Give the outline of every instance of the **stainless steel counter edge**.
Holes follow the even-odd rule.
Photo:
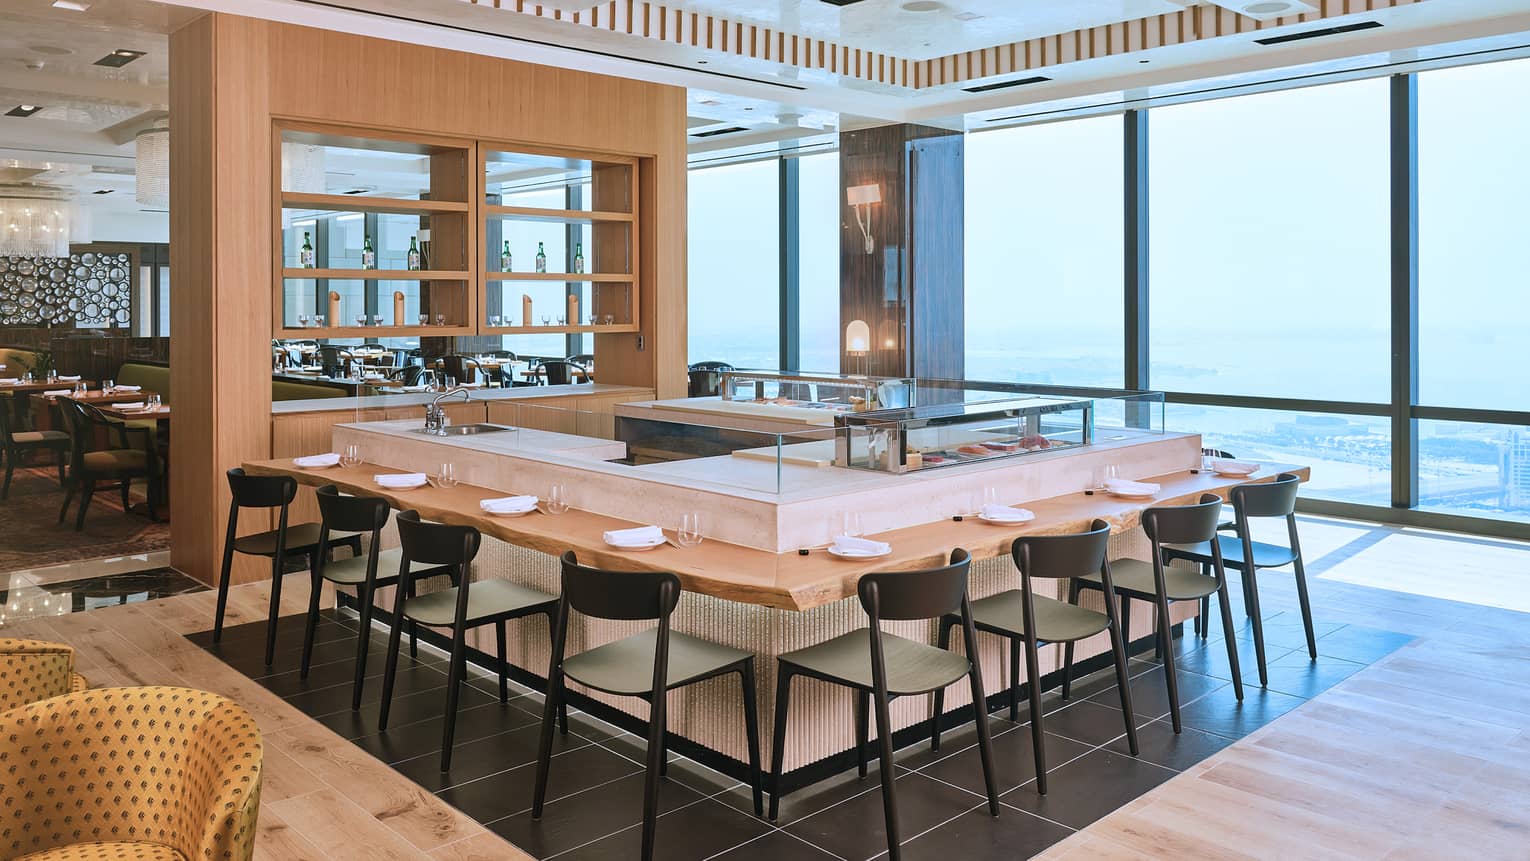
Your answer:
[[[272,403],[272,415],[327,412],[420,405],[426,405],[436,396],[433,392],[367,396],[276,401]],[[650,390],[645,388],[610,384],[591,383],[551,386],[534,386],[472,390],[470,394],[473,401],[488,401],[610,395],[629,391],[645,396]]]

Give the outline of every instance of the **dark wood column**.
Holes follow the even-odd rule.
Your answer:
[[[947,129],[901,124],[842,133],[840,138],[841,276],[841,369],[850,373],[956,379],[964,375],[963,230],[963,134]],[[866,357],[846,354],[845,328],[853,320],[865,320],[870,330],[870,353]],[[880,200],[860,208],[864,219],[869,209],[870,250],[851,200],[869,197]]]

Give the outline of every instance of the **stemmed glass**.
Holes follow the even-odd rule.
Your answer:
[[[430,318],[428,314],[419,314],[418,317],[418,322],[420,326],[429,326]]]
[[[105,394],[111,394],[115,389],[115,385],[114,381],[110,379],[107,379],[102,381],[102,392]]]
[[[384,319],[382,315],[374,315],[372,318],[372,325],[379,327],[383,325],[383,319]]]
[[[564,485],[555,482],[550,488],[545,502],[547,514],[560,515],[570,509]]]
[[[566,317],[562,315],[557,317],[557,324],[560,326],[564,326],[566,323]]]
[[[551,315],[543,314],[541,318],[543,326],[547,326],[551,324]]]
[[[313,323],[314,327],[323,327],[325,319],[323,315],[315,315],[313,319]]]
[[[491,315],[489,318],[490,327],[500,327],[502,319],[501,315]]]
[[[684,514],[681,527],[678,532],[679,543],[685,547],[694,547],[703,541],[701,515],[698,511]]]
[[[365,314],[356,314],[356,322],[358,327],[366,327],[368,320],[368,316]]]
[[[348,444],[341,456],[340,461],[342,465],[348,468],[359,466],[363,461],[360,447],[356,444]]]
[[[446,326],[446,314],[436,314],[436,324],[439,326]]]
[[[304,313],[298,315],[297,320],[298,320],[299,328],[307,328],[309,319],[308,314]]]
[[[151,410],[157,410],[161,405],[161,395],[157,393],[152,393],[146,396],[146,409]]]

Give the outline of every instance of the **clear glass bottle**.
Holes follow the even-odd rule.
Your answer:
[[[547,273],[547,260],[543,243],[538,242],[538,250],[535,259],[535,271],[538,273]]]
[[[573,262],[573,273],[583,273],[585,270],[585,262],[582,250],[582,243],[576,243],[576,247]]]
[[[310,269],[315,268],[315,252],[311,242],[310,232],[305,231],[303,235],[303,243],[300,249],[300,267]]]
[[[410,244],[407,254],[407,269],[411,271],[417,271],[421,269],[421,256],[417,241],[417,237],[411,237]]]
[[[500,259],[501,272],[510,272],[512,269],[512,254],[510,248],[509,241],[505,239]]]
[[[375,270],[377,267],[377,262],[376,253],[370,236],[365,236],[364,238],[361,256],[362,266],[363,270]]]

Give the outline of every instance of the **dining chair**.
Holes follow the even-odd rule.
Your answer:
[[[1152,560],[1120,559],[1110,561],[1111,587],[1104,585],[1103,572],[1071,580],[1070,602],[1076,603],[1079,589],[1099,589],[1107,600],[1120,596],[1123,638],[1129,644],[1128,599],[1135,598],[1154,604],[1156,636],[1161,651],[1174,733],[1182,731],[1169,606],[1178,601],[1196,601],[1215,593],[1220,604],[1229,661],[1236,699],[1243,701],[1243,692],[1221,546],[1216,540],[1222,503],[1218,495],[1204,493],[1197,503],[1179,506],[1155,506],[1142,511],[1141,522],[1150,544]],[[1209,574],[1167,565],[1166,545],[1191,545],[1208,543],[1212,559]],[[1072,649],[1065,649],[1063,699],[1067,699],[1071,690]]]
[[[807,648],[779,655],[772,758],[770,820],[778,818],[791,682],[797,675],[851,688],[856,694],[856,747],[859,775],[867,775],[868,710],[874,710],[880,751],[880,771],[889,856],[894,861],[900,857],[900,825],[896,803],[890,702],[893,697],[934,693],[967,677],[973,703],[986,703],[979,663],[970,657],[978,654],[973,616],[967,588],[970,554],[960,547],[951,553],[949,565],[929,570],[872,573],[862,576],[856,589],[861,605],[870,618],[870,625]],[[953,613],[962,620],[964,655],[883,632],[882,621],[936,620]],[[979,714],[976,725],[990,813],[997,817],[999,809],[987,721]]]
[[[455,378],[459,384],[469,384],[478,382],[479,365],[474,357],[458,354],[448,354],[441,358],[442,366],[446,375]]]
[[[119,488],[124,512],[130,508],[130,489],[133,479],[145,479],[147,486],[146,499],[149,518],[158,521],[157,506],[160,496],[160,462],[152,431],[108,418],[94,407],[80,403],[67,396],[59,396],[55,401],[70,438],[70,466],[68,470],[65,498],[57,521],[63,522],[77,492],[80,500],[75,529],[82,532],[89,506],[99,483],[115,484]],[[96,440],[103,431],[109,448],[96,448]]]
[[[586,370],[583,366],[568,360],[551,359],[541,361],[534,367],[534,374],[544,380],[546,385],[567,385],[573,383],[576,377],[584,374]]]
[[[7,499],[15,468],[24,464],[29,453],[37,451],[53,451],[55,456],[59,483],[61,488],[66,485],[66,468],[72,441],[68,432],[57,430],[20,430],[14,422],[11,406],[12,397],[8,393],[0,399],[0,450],[5,460],[5,470],[3,484],[0,488],[0,500]]]
[[[543,813],[550,766],[555,714],[566,702],[566,682],[571,681],[608,694],[645,699],[650,706],[645,778],[641,859],[652,859],[656,831],[658,780],[666,770],[666,692],[705,680],[738,673],[741,684],[755,814],[760,815],[763,806],[753,653],[671,630],[671,617],[682,593],[678,576],[667,572],[608,571],[579,564],[573,550],[562,554],[562,595],[557,604],[555,630],[541,730],[532,815],[537,820]],[[565,656],[571,610],[589,618],[611,621],[654,621],[657,626],[572,656]]]
[[[395,680],[402,626],[405,622],[451,629],[452,648],[448,676],[440,771],[450,770],[460,690],[465,673],[467,630],[487,625],[495,627],[499,662],[500,702],[508,701],[506,622],[533,615],[547,615],[551,632],[559,598],[497,577],[473,583],[471,564],[481,545],[481,535],[475,527],[426,522],[413,509],[400,512],[395,519],[400,541],[398,578],[389,637],[378,730],[387,728]],[[416,582],[445,568],[454,586],[417,595]]]
[[[1021,577],[1020,589],[1004,591],[972,602],[972,617],[975,630],[1007,638],[1010,649],[1009,719],[1018,723],[1019,665],[1023,646],[1026,671],[1038,795],[1047,793],[1045,752],[1038,647],[1045,644],[1063,644],[1070,654],[1076,642],[1108,630],[1111,645],[1129,749],[1134,757],[1139,751],[1135,719],[1130,694],[1127,659],[1114,600],[1104,600],[1104,613],[1034,593],[1034,579],[1068,580],[1089,575],[1099,575],[1108,595],[1113,590],[1107,553],[1111,525],[1097,518],[1086,533],[1019,537],[1012,542],[1011,557]],[[935,723],[932,739],[932,752],[940,749],[944,689],[935,692]],[[940,619],[938,646],[948,648],[951,629],[962,623],[956,614],[947,614]]]

